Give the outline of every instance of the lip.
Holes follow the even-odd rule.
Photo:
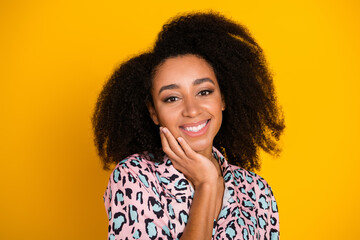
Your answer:
[[[208,119],[206,120],[200,121],[196,123],[186,124],[180,126],[181,131],[187,135],[193,137],[195,137],[203,135],[207,130],[210,124],[211,120],[212,119]],[[196,132],[191,132],[186,130],[185,128],[188,127],[195,127],[200,125],[204,123],[207,122],[205,126],[200,131]]]
[[[204,120],[194,123],[185,124],[180,126],[180,128],[193,127],[195,127],[204,123],[209,120],[211,119],[207,119],[205,120]]]

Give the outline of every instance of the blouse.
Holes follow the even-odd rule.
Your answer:
[[[169,158],[165,155],[163,163],[152,162],[149,155],[134,154],[119,162],[111,174],[103,198],[109,221],[108,230],[108,240],[127,239],[180,239],[189,218],[189,213],[194,194],[194,190],[189,182],[183,174],[174,168]],[[212,239],[261,239],[274,240],[279,239],[279,218],[277,205],[272,190],[266,181],[258,175],[237,166],[229,164],[217,149],[213,147],[213,155],[219,161],[225,184],[223,199],[223,204],[218,217],[214,222],[212,234]]]

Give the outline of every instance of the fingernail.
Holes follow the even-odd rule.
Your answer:
[[[181,142],[183,139],[180,137],[177,138],[178,142]]]
[[[167,133],[167,129],[166,128],[162,128],[163,133]]]

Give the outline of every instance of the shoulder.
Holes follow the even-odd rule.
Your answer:
[[[264,178],[257,174],[253,172],[249,171],[237,166],[231,165],[232,171],[233,171],[235,180],[239,182],[239,188],[241,192],[249,197],[258,204],[261,209],[265,209],[269,208],[272,203],[270,199],[274,199],[273,191],[268,183]]]
[[[155,174],[155,167],[156,163],[151,161],[148,155],[144,154],[133,154],[120,161],[115,167],[110,175],[109,179],[108,184],[104,193],[103,198],[105,202],[105,206],[109,206],[113,198],[117,198],[122,199],[125,195],[129,197],[129,199],[133,199],[132,195],[136,192],[159,197],[159,182]]]
[[[125,158],[119,162],[116,166],[114,170],[119,169],[123,169],[134,172],[137,172],[141,170],[148,172],[153,172],[156,163],[151,161],[150,155],[146,153],[142,154],[136,153]]]
[[[138,180],[147,187],[149,186],[149,181],[152,180],[155,173],[155,162],[150,161],[150,155],[146,154],[134,154],[127,157],[119,162],[115,167],[110,176],[110,181],[117,183],[122,182],[124,185],[128,181],[134,182],[134,181]],[[136,178],[133,180],[131,179]]]
[[[261,191],[268,184],[264,178],[263,178],[259,175],[251,171],[249,171],[245,169],[234,165],[230,165],[236,179],[240,180],[240,182],[244,182],[250,186],[257,186]]]

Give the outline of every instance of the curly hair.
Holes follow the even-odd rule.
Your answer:
[[[226,104],[226,109],[223,113],[223,123],[212,144],[227,157],[229,163],[254,171],[260,169],[260,161],[258,155],[259,148],[272,155],[278,155],[281,150],[277,142],[285,127],[283,114],[277,103],[274,89],[272,76],[268,69],[266,61],[262,50],[245,27],[228,19],[215,12],[189,14],[175,18],[165,25],[159,35],[152,50],[135,57],[121,64],[105,85],[99,96],[92,119],[95,137],[95,144],[102,160],[104,169],[109,169],[110,163],[116,163],[132,154],[150,152],[150,161],[161,162],[164,156],[159,135],[159,128],[152,122],[146,104],[153,104],[151,94],[152,80],[157,69],[166,59],[187,54],[193,54],[206,60],[213,68]]]

